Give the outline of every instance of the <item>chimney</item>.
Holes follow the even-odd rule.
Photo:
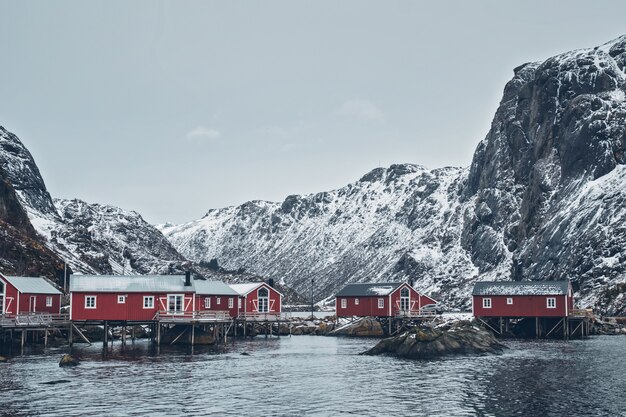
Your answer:
[[[414,287],[414,278],[410,278],[408,282],[411,287]]]
[[[191,286],[191,273],[190,271],[186,271],[185,276],[185,284],[184,284],[186,287]]]
[[[274,279],[270,278],[268,280],[268,285],[273,288],[274,288]]]

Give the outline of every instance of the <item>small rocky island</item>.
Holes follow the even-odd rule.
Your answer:
[[[471,321],[455,321],[431,327],[419,326],[393,337],[382,340],[375,347],[361,354],[371,355],[387,354],[404,358],[417,359],[432,359],[444,356],[466,354],[497,354],[508,348],[496,340],[493,334]]]

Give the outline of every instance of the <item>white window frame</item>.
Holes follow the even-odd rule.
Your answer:
[[[231,297],[229,297],[228,300],[228,308],[230,309],[234,307],[234,299]]]
[[[204,300],[204,308],[206,309],[210,309],[211,307],[211,299],[210,297],[206,297]]]
[[[120,304],[125,304],[126,302],[126,295],[118,295],[117,298],[117,303]]]
[[[378,298],[378,308],[380,309],[384,308],[384,298]]]
[[[239,309],[242,308],[242,298],[239,297],[238,300],[238,307]]]
[[[508,297],[507,300],[507,305],[513,305],[513,299],[512,297]]]
[[[342,298],[341,301],[341,308],[345,309],[346,307],[347,309],[347,300],[346,298]]]
[[[492,307],[492,299],[490,298],[484,298],[482,299],[483,303],[483,308],[487,309],[491,309]]]
[[[97,296],[93,295],[87,295],[89,296],[85,296],[85,309],[96,309],[97,307]],[[92,301],[93,301],[93,303],[89,302]]]
[[[216,304],[219,305],[221,304],[221,297],[216,297]]]
[[[144,296],[143,299],[143,309],[153,309],[154,307],[154,296]]]
[[[360,301],[359,298],[355,298],[354,303],[355,301],[355,305],[359,305]]]
[[[53,297],[51,296],[46,296],[46,307],[52,307],[53,305]]]
[[[557,308],[556,301],[556,297],[550,297],[546,299],[548,309],[555,309]]]

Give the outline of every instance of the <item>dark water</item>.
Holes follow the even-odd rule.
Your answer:
[[[300,336],[236,342],[220,353],[209,349],[163,349],[158,354],[146,341],[122,348],[118,345],[104,355],[100,346],[73,348],[84,361],[78,368],[60,369],[57,362],[67,349],[32,352],[0,365],[0,415],[142,415],[331,416],[399,416],[426,415],[448,416],[483,415],[506,416],[626,416],[626,337],[599,337],[584,341],[558,342],[512,342],[510,351],[501,356],[469,357],[422,362],[383,357],[364,357],[356,354],[373,345],[374,341],[310,336]]]

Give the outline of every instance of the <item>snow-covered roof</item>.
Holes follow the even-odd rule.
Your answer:
[[[195,280],[194,285],[195,285],[196,293],[202,295],[238,295],[239,293],[237,292],[228,285],[220,281]]]
[[[258,288],[264,284],[266,283],[264,282],[254,282],[252,283],[251,283],[230,284],[230,287],[241,296],[244,296]],[[282,294],[275,289],[275,288],[272,289],[278,293],[278,294],[282,296]]]
[[[152,275],[130,276],[83,275],[72,275],[70,282],[70,291],[73,292],[191,292],[195,291],[194,280],[191,280],[191,286],[185,286],[185,275]]]
[[[385,296],[390,294],[405,283],[401,282],[394,282],[392,283],[359,283],[347,284],[343,289],[338,292],[336,296],[360,296],[364,297],[369,296]]]
[[[57,289],[43,277],[28,277],[8,276],[4,276],[5,279],[21,293],[38,294],[61,294],[61,292]]]
[[[566,295],[569,290],[569,281],[500,281],[496,282],[477,282],[474,287],[472,295],[534,295]]]

